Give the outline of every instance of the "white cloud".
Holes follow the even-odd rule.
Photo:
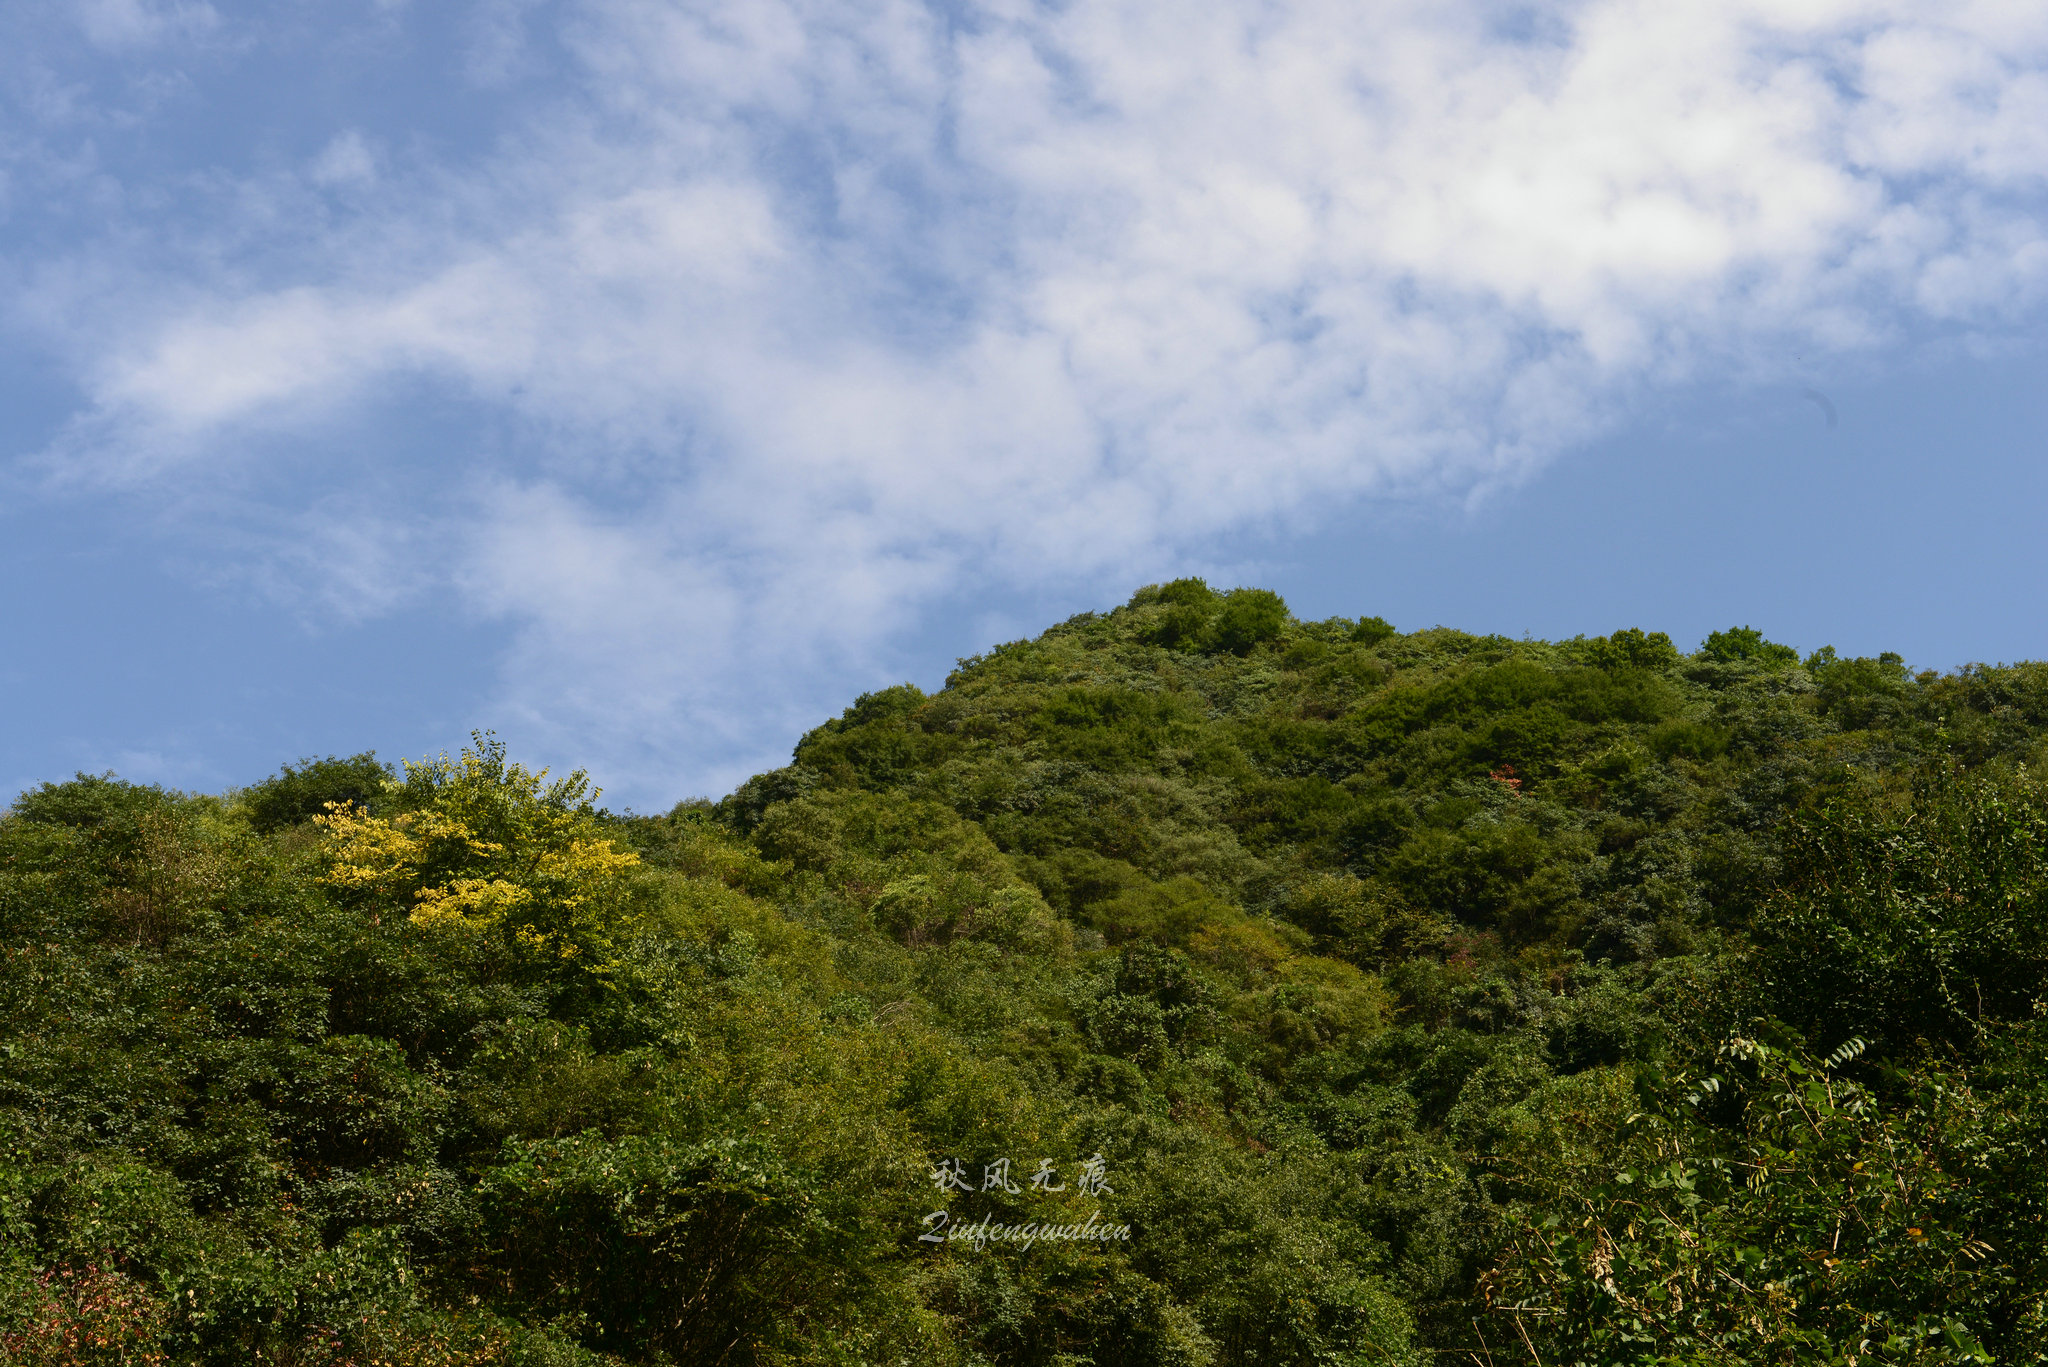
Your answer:
[[[520,624],[505,682],[508,705],[637,769],[752,761],[750,708],[789,718],[815,703],[804,670],[866,668],[876,641],[935,598],[1001,579],[1042,582],[1112,573],[1252,521],[1290,518],[1361,490],[1463,490],[1510,478],[1599,428],[1618,395],[1690,376],[1770,372],[1788,353],[1867,348],[1927,322],[1998,330],[2032,317],[2048,274],[2039,210],[2048,168],[2048,15],[2012,6],[1586,0],[1534,13],[1515,38],[1494,5],[1287,0],[1191,7],[1144,0],[930,6],[904,0],[586,0],[559,30],[584,67],[580,101],[551,108],[491,157],[444,169],[438,189],[365,187],[368,218],[302,245],[298,278],[255,288],[233,267],[148,283],[80,353],[97,405],[56,457],[105,480],[148,481],[234,449],[238,434],[320,423],[422,376],[517,420],[528,454],[450,453],[468,473],[439,514],[467,529],[446,573],[476,608]],[[341,134],[314,176],[372,185],[368,145]],[[538,12],[499,2],[478,22],[507,41]]]
[[[193,3],[177,0],[76,0],[74,16],[87,40],[101,48],[117,50],[147,46],[168,39],[205,34],[219,23],[218,13],[203,0]]]
[[[531,69],[534,64],[530,51],[529,14],[541,5],[543,0],[480,0],[470,9],[464,71],[469,79],[485,87],[502,86]]]
[[[358,131],[349,130],[334,137],[309,167],[309,176],[317,184],[328,186],[361,185],[374,180],[376,173],[376,159],[368,143]]]

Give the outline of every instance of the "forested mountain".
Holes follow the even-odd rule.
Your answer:
[[[370,756],[299,762],[252,789],[206,798],[87,776],[22,794],[0,828],[0,1358],[17,1363],[1339,1364],[2048,1362],[2048,792],[2048,665],[1909,674],[1898,659],[1799,653],[1734,627],[1687,655],[1643,630],[1555,643],[1292,618],[1277,595],[1181,580],[965,662],[933,696],[907,685],[868,695],[802,739],[789,766],[657,818],[602,811],[580,775],[549,782],[484,735],[458,757],[388,769]]]

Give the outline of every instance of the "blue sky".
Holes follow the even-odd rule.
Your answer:
[[[860,690],[907,677],[933,687],[953,659],[1181,572],[1279,588],[1299,611],[1555,637],[1639,623],[1689,643],[1739,621],[1806,649],[1897,650],[1922,667],[2043,656],[2043,296],[2048,287],[2048,16],[2011,5],[1490,3],[800,0],[270,0],[21,0],[0,17],[0,691],[0,786],[101,769],[200,790],[248,782],[303,753],[427,754],[492,726],[535,762],[588,767],[617,802],[647,809],[731,787]]]

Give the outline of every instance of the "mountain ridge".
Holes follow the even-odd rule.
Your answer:
[[[1897,657],[1802,656],[1745,627],[1716,632],[1688,656],[1655,631],[1547,642],[1291,616],[1277,594],[1177,580],[960,663],[941,690],[877,689],[803,736],[787,766],[658,817],[602,812],[581,773],[550,782],[483,735],[459,755],[389,769],[370,755],[305,761],[216,799],[84,776],[24,793],[0,824],[0,925],[11,968],[0,991],[0,1342],[20,1361],[238,1362],[1422,1363],[1448,1352],[1527,1362],[2036,1362],[2046,1342],[2048,1090],[2038,986],[2048,968],[2048,665],[1910,673]]]

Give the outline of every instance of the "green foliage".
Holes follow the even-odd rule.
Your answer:
[[[1289,620],[1287,608],[1279,595],[1267,590],[1240,588],[1227,595],[1210,631],[1214,648],[1243,656],[1257,646],[1278,638]]]
[[[1131,607],[1158,605],[1164,608],[1144,631],[1144,640],[1169,649],[1196,649],[1205,641],[1216,612],[1218,597],[1201,578],[1183,578],[1164,585],[1147,586],[1132,597]]]
[[[1793,648],[1766,640],[1760,631],[1747,625],[1710,633],[1697,652],[1697,658],[1720,663],[1753,662],[1771,670],[1797,664],[1800,658]]]
[[[389,767],[376,760],[374,752],[365,752],[342,760],[330,755],[323,759],[308,758],[282,766],[278,774],[243,791],[241,798],[247,808],[250,824],[259,833],[271,833],[327,813],[329,803],[354,805],[368,811],[374,810],[386,797],[397,777]]]
[[[510,1145],[478,1191],[486,1275],[500,1296],[548,1320],[578,1324],[591,1343],[641,1357],[651,1350],[687,1362],[751,1361],[803,1347],[803,1324],[858,1319],[860,1302],[877,1275],[872,1263],[893,1242],[868,1229],[856,1203],[829,1200],[820,1176],[795,1169],[770,1147],[731,1138],[683,1146],[663,1137],[628,1137],[611,1143],[589,1135]]]
[[[1142,589],[1132,598],[1129,609],[1148,609],[1139,639],[1172,650],[1199,650],[1245,656],[1258,646],[1278,640],[1291,619],[1282,598],[1269,590],[1242,588],[1219,595],[1198,578],[1186,578]]]
[[[11,811],[23,821],[96,833],[123,844],[134,839],[140,821],[148,814],[176,807],[176,796],[155,787],[126,783],[109,774],[96,776],[80,773],[70,783],[47,783],[18,796]]]
[[[1350,639],[1357,644],[1368,646],[1375,645],[1397,634],[1394,628],[1382,618],[1377,616],[1361,617],[1349,632]]]
[[[2047,1279],[2042,1040],[2048,805],[2029,769],[2048,757],[2048,665],[1910,675],[1898,657],[1797,659],[1747,627],[1714,634],[1690,660],[1643,629],[1556,643],[1290,616],[1277,594],[1180,579],[967,661],[933,694],[907,684],[866,694],[800,739],[790,765],[654,818],[603,813],[585,777],[530,772],[491,738],[394,774],[369,755],[303,761],[222,800],[87,776],[22,794],[0,828],[0,1356],[20,1362],[1015,1365],[2040,1361]],[[1078,1163],[1102,1155],[1106,1187],[1082,1191]],[[1092,1219],[1130,1238],[1055,1239]]]
[[[1589,663],[1604,668],[1662,670],[1678,663],[1679,655],[1666,632],[1644,633],[1640,628],[1628,628],[1587,643],[1585,655]],[[1717,633],[1708,639],[1710,646],[1724,634]]]
[[[1896,1076],[1879,1092],[1842,1075],[1864,1046],[1854,1039],[1819,1061],[1798,1047],[1736,1037],[1722,1053],[1722,1071],[1653,1088],[1652,1105],[1615,1125],[1605,1153],[1542,1165],[1529,1175],[1537,1198],[1487,1287],[1492,1307],[1536,1360],[1557,1363],[2016,1363],[2048,1361],[2048,1297],[2037,1279],[2039,1235],[2024,1228],[2043,1209],[2044,1130],[2037,1073],[2024,1093],[2003,1102],[1975,1095],[1962,1077],[1941,1071]]]
[[[1902,793],[1847,792],[1816,812],[1798,814],[1787,826],[1784,882],[1760,910],[1756,929],[1763,968],[1778,1012],[1817,1035],[1847,1031],[1904,1053],[1928,1050],[1950,1057],[1977,1052],[1988,1030],[2041,1015],[2048,1000],[2048,793],[2024,770],[2009,778],[1987,781],[1937,772]]]
[[[1134,607],[1155,604],[1202,607],[1212,606],[1217,596],[1200,577],[1186,577],[1161,585],[1148,586],[1137,591],[1129,603]]]
[[[1864,730],[1876,725],[1891,723],[1899,716],[1917,684],[1898,654],[1887,651],[1876,658],[1834,659],[1830,649],[1827,659],[1818,663],[1812,671],[1819,682],[1819,696],[1822,710],[1846,730]]]

